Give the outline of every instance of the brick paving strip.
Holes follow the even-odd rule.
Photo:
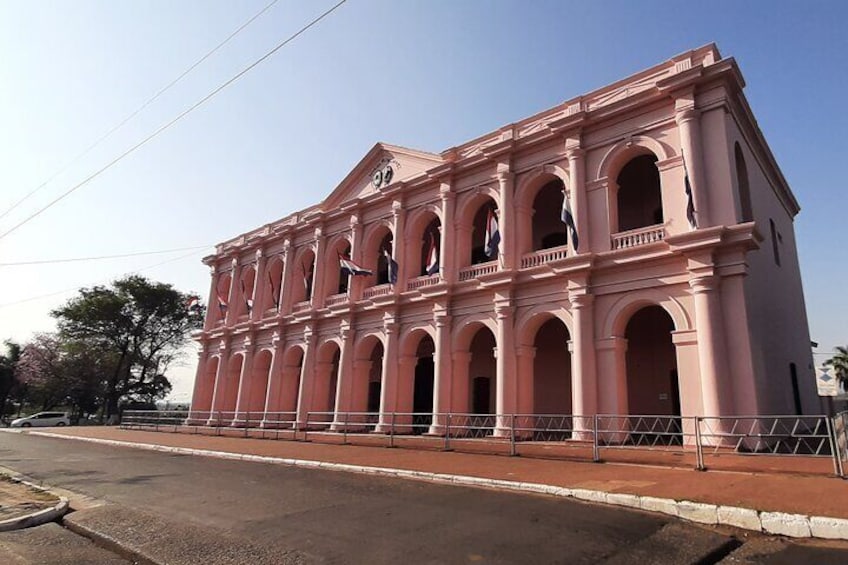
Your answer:
[[[503,456],[325,444],[314,442],[280,441],[132,430],[110,427],[91,427],[28,433],[47,436],[110,443],[132,447],[327,469],[366,473],[562,496],[659,512],[706,524],[723,524],[788,536],[848,539],[848,484],[834,477],[794,473],[726,471],[697,472],[692,470],[613,463],[592,463]]]

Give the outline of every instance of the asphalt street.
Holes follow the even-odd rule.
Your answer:
[[[124,508],[143,511],[152,518],[190,526],[194,536],[238,540],[307,561],[334,563],[563,563],[636,562],[638,551],[658,556],[686,546],[696,547],[714,533],[653,514],[551,498],[328,471],[305,470],[286,466],[167,454],[2,432],[0,436],[0,464],[39,481]],[[761,537],[757,542],[769,551],[748,551],[746,563],[848,563],[848,550],[776,541]],[[725,531],[719,536],[726,541],[734,532]]]

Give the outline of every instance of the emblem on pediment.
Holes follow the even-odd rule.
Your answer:
[[[400,168],[400,165],[398,161],[392,157],[386,155],[371,173],[371,184],[377,189],[387,186],[391,183]]]

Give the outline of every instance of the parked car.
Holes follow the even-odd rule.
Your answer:
[[[67,426],[71,424],[67,413],[59,412],[41,412],[25,417],[16,419],[11,422],[11,427],[21,427],[23,428],[30,427]]]

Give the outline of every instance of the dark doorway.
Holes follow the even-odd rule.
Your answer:
[[[490,414],[490,383],[491,381],[489,377],[474,377],[473,382],[472,411],[475,414]]]
[[[803,413],[796,365],[795,363],[790,363],[790,371],[791,381],[795,411],[797,415],[801,415]]]
[[[420,357],[415,369],[414,386],[413,409],[415,415],[413,418],[413,433],[417,435],[427,432],[428,428],[432,422],[433,400],[434,370],[434,364],[433,357],[431,356]]]

